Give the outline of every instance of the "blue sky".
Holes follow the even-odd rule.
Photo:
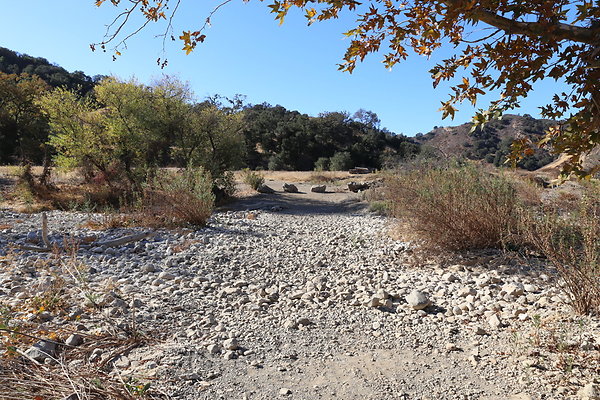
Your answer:
[[[0,19],[0,46],[34,56],[43,57],[71,71],[80,70],[89,75],[113,74],[122,78],[136,77],[143,82],[148,82],[164,73],[177,76],[182,80],[189,81],[199,100],[213,93],[231,97],[237,93],[247,95],[247,102],[277,104],[312,115],[325,111],[355,111],[362,108],[376,112],[384,126],[394,132],[412,136],[419,132],[428,132],[434,126],[456,125],[470,120],[475,109],[468,104],[462,105],[454,120],[441,120],[440,101],[447,99],[448,86],[434,89],[427,71],[439,60],[450,55],[451,48],[438,53],[430,60],[416,55],[390,71],[385,69],[377,53],[358,66],[353,74],[337,71],[348,42],[341,33],[353,27],[353,16],[349,15],[336,20],[307,26],[304,17],[298,12],[292,13],[280,27],[264,2],[256,1],[230,3],[213,16],[211,26],[206,32],[208,40],[187,57],[181,49],[181,42],[167,42],[164,53],[161,39],[154,36],[164,31],[164,26],[152,26],[130,39],[119,60],[112,62],[111,53],[91,52],[89,45],[102,39],[106,26],[113,18],[117,10],[108,1],[100,8],[95,7],[93,0],[22,0],[5,2]],[[197,30],[217,2],[210,0],[184,0],[174,23],[176,37],[185,29]],[[545,104],[555,91],[561,89],[553,80],[537,86],[516,112],[540,116],[537,107]],[[169,59],[168,65],[163,71],[155,64],[158,57]],[[476,108],[487,106],[484,97]]]

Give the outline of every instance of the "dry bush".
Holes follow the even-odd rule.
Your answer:
[[[590,188],[580,201],[579,209],[566,214],[552,208],[536,210],[523,211],[521,217],[521,234],[524,241],[552,262],[564,282],[563,289],[568,296],[575,311],[582,314],[600,314],[600,188]]]
[[[450,165],[433,165],[421,164],[396,173],[387,180],[387,188],[388,202],[392,215],[401,218],[409,225],[411,230],[418,234],[429,246],[449,250],[460,250],[496,247],[502,247],[508,237],[512,233],[517,222],[515,211],[518,204],[515,188],[508,180],[501,176],[495,176],[485,172],[475,165],[454,163]]]
[[[315,183],[321,184],[326,183],[331,183],[336,181],[337,180],[335,176],[329,175],[322,172],[312,172],[308,178],[309,181]]]
[[[141,213],[140,217],[142,224],[152,226],[178,226],[185,225],[204,226],[212,213],[215,199],[212,189],[212,181],[210,173],[202,168],[193,168],[189,167],[178,171],[174,173],[169,171],[159,171],[152,183],[145,189],[141,202],[140,209]]]

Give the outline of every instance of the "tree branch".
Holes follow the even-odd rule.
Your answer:
[[[558,22],[553,24],[546,24],[538,22],[525,22],[513,20],[484,9],[476,9],[469,12],[467,16],[475,20],[484,22],[508,33],[521,34],[534,37],[538,37],[546,35],[550,36],[557,40],[566,40],[583,43],[596,46],[600,43],[600,32],[596,29],[582,27]],[[459,6],[455,0],[451,0],[447,3],[453,6]]]

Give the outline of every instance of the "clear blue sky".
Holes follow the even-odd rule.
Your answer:
[[[324,111],[355,111],[360,108],[377,112],[384,126],[394,132],[412,136],[419,132],[428,132],[435,125],[442,126],[455,125],[469,121],[475,110],[467,104],[462,105],[454,120],[441,120],[440,101],[447,99],[447,86],[434,89],[427,71],[440,59],[451,54],[446,49],[430,60],[416,55],[390,71],[384,68],[379,55],[372,55],[350,75],[336,70],[348,43],[341,33],[352,27],[353,19],[351,15],[332,21],[307,26],[304,17],[298,12],[291,14],[280,27],[264,2],[255,1],[230,3],[213,17],[206,42],[187,57],[181,49],[181,42],[167,42],[165,54],[162,50],[162,41],[154,36],[164,31],[164,25],[151,26],[128,41],[128,48],[114,63],[110,53],[91,52],[88,44],[102,40],[106,25],[114,18],[116,10],[108,1],[100,8],[94,7],[94,0],[18,0],[4,3],[0,17],[0,46],[33,56],[44,57],[70,71],[80,70],[89,75],[111,74],[124,78],[134,76],[143,82],[148,82],[164,73],[177,76],[184,81],[189,81],[199,100],[214,93],[230,97],[237,93],[247,95],[247,102],[278,104],[313,116]],[[210,0],[184,0],[173,28],[177,37],[183,29],[197,29],[217,2]],[[540,116],[537,107],[545,104],[558,87],[556,83],[549,81],[539,85],[516,112]],[[170,64],[162,71],[156,64],[157,57],[167,58]],[[488,105],[482,100],[477,108]]]

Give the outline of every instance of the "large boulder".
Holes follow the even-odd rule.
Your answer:
[[[260,193],[271,194],[275,192],[275,190],[265,184],[261,184],[257,189],[258,192]]]
[[[326,185],[316,185],[311,187],[311,192],[318,193],[325,193],[326,191]]]
[[[369,189],[369,184],[367,183],[363,183],[352,181],[353,182],[349,182],[347,186],[348,186],[349,191],[353,192],[357,192],[362,191]]]
[[[284,192],[291,193],[297,193],[299,192],[297,186],[296,186],[293,184],[284,183],[283,186],[283,188]]]

